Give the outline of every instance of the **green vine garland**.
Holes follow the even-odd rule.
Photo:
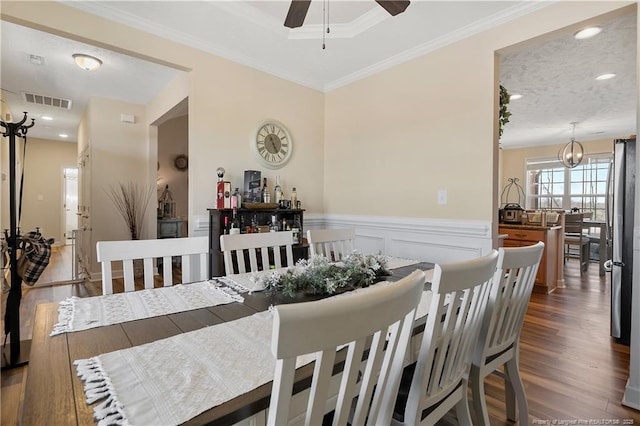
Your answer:
[[[510,121],[509,119],[511,114],[508,110],[508,105],[510,101],[510,94],[504,86],[500,85],[500,98],[499,100],[500,104],[500,108],[499,113],[500,113],[499,120],[499,137],[501,137],[503,133],[503,129],[506,124]]]

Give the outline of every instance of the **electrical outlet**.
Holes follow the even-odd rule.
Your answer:
[[[446,205],[447,203],[447,190],[438,190],[438,204],[441,205]]]

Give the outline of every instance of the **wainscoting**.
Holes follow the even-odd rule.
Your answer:
[[[341,228],[354,228],[356,235],[355,247],[363,254],[380,252],[387,255],[437,263],[465,260],[478,257],[489,253],[493,247],[493,243],[490,222],[397,217],[346,215],[304,214],[304,229]],[[208,236],[208,216],[195,216],[194,221],[194,236]]]

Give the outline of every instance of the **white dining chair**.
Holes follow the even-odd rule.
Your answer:
[[[135,291],[134,274],[134,260],[142,260],[144,269],[144,289],[154,288],[154,260],[162,259],[163,271],[162,286],[173,286],[173,257],[181,257],[181,283],[200,281],[207,279],[208,237],[188,237],[182,238],[143,240],[108,241],[96,242],[97,260],[101,263],[102,277],[102,288],[103,294],[113,294],[113,277],[112,262],[121,262],[124,281],[124,292]]]
[[[504,377],[507,412],[507,419],[514,421],[519,420],[520,426],[529,424],[527,399],[522,381],[520,377],[518,364],[519,346],[519,338],[538,268],[544,248],[543,241],[531,246],[507,248],[500,248],[497,267],[503,274],[497,277],[493,282],[487,307],[470,372],[470,380],[472,391],[472,401],[478,424],[489,426],[489,420],[484,389],[484,378],[492,372]],[[504,372],[497,369],[504,365]]]
[[[333,261],[338,261],[352,253],[354,250],[354,245],[355,233],[354,229],[320,229],[316,230],[307,230],[307,239],[311,255],[322,255]]]
[[[276,268],[280,268],[294,265],[292,245],[293,245],[293,231],[279,231],[281,232],[257,233],[226,235],[220,235],[220,246],[223,253],[225,270],[226,275],[267,270],[272,266]],[[283,262],[281,248],[285,251],[285,262]],[[245,251],[248,256],[249,264],[247,268],[245,256]]]
[[[433,275],[431,304],[427,317],[417,362],[406,367],[403,376],[391,425],[433,425],[455,406],[459,424],[464,425],[472,425],[467,393],[469,369],[488,300],[488,296],[494,276],[500,272],[496,270],[498,254],[495,250],[488,255],[471,260],[446,264],[436,264]]]
[[[275,306],[272,345],[272,353],[277,360],[268,415],[268,425],[286,425],[289,420],[297,356],[315,353],[315,365],[304,421],[304,425],[320,425],[327,410],[328,392],[338,349],[345,345],[346,355],[335,406],[333,421],[333,425],[346,425],[348,417],[352,425],[370,424],[375,425],[389,424],[402,370],[403,360],[414,325],[415,312],[424,289],[424,272],[417,271],[391,285],[378,285],[359,290],[351,294],[310,302]],[[366,349],[369,353],[366,360],[362,361]],[[357,397],[354,412],[351,405]],[[372,345],[366,347],[368,340]]]

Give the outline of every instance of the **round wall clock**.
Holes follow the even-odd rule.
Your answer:
[[[274,120],[270,120],[261,124],[258,129],[252,142],[252,146],[258,160],[267,168],[276,169],[283,167],[289,159],[291,155],[293,142],[289,133],[284,125]]]
[[[183,171],[187,169],[188,167],[188,157],[185,155],[177,155],[174,161],[174,166],[179,170]]]

